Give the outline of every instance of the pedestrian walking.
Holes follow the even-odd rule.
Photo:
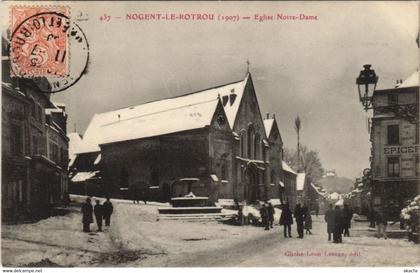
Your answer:
[[[329,207],[325,214],[324,219],[327,224],[328,241],[332,240],[331,239],[331,234],[335,233],[334,232],[335,227],[334,218],[334,214],[333,205],[331,204],[329,204]]]
[[[63,195],[63,205],[64,207],[68,207],[71,201],[69,194],[66,190]]]
[[[303,239],[304,235],[303,233],[304,227],[304,220],[306,216],[305,213],[304,209],[302,208],[300,204],[297,204],[294,213],[297,226],[297,230],[300,239]]]
[[[375,228],[375,212],[371,204],[369,202],[368,207],[368,219],[370,223],[369,227],[374,228]]]
[[[377,238],[381,238],[383,235],[384,239],[387,239],[387,235],[386,230],[387,226],[387,222],[383,209],[381,209],[375,213],[375,223],[377,227]]]
[[[103,206],[103,217],[105,221],[105,226],[110,226],[111,214],[112,216],[113,211],[113,207],[112,202],[111,202],[109,197],[107,197],[105,202],[104,202],[102,206]]]
[[[262,223],[265,228],[265,230],[269,230],[268,212],[268,210],[265,204],[263,204],[260,210],[260,212]]]
[[[94,207],[94,212],[97,225],[98,229],[97,231],[100,232],[102,231],[103,215],[103,208],[101,204],[100,205],[100,200],[96,200],[96,205]]]
[[[282,207],[282,212],[280,218],[279,224],[284,226],[283,233],[284,231],[284,237],[287,238],[287,237],[291,238],[291,226],[293,223],[292,211],[291,211],[288,203],[285,203]]]
[[[348,204],[345,204],[342,213],[343,211],[343,218],[344,224],[343,222],[344,233],[344,237],[350,237],[349,229],[351,228],[351,221],[353,213],[352,209],[350,208]]]
[[[93,223],[93,208],[91,203],[91,199],[88,197],[85,202],[85,203],[82,204],[81,210],[82,214],[83,232],[90,232],[90,224]]]
[[[312,234],[311,230],[312,228],[312,218],[309,212],[307,210],[306,213],[305,221],[304,225],[305,229],[305,234]]]
[[[335,223],[333,238],[334,243],[342,243],[343,221],[343,215],[341,210],[339,206],[337,205],[334,210],[334,225]]]
[[[319,205],[317,201],[315,204],[315,212],[317,218],[319,214]]]
[[[273,228],[274,217],[275,211],[273,206],[270,201],[269,203],[268,201],[267,205],[268,219],[269,227],[272,228]]]
[[[237,219],[237,223],[238,225],[242,225],[244,222],[243,207],[235,197],[234,201],[235,207],[238,212],[237,215],[238,215]]]

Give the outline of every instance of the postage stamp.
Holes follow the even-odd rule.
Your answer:
[[[69,62],[67,29],[71,26],[69,18],[70,12],[69,7],[63,6],[12,6],[11,11],[11,27],[12,31],[11,48],[12,71],[17,76],[29,77],[34,76],[54,76],[59,77],[68,75]]]
[[[38,85],[41,92],[52,93],[63,91],[76,83],[82,76],[86,72],[89,58],[89,46],[85,35],[81,28],[74,22],[71,21],[70,14],[70,8],[67,6],[12,6],[10,10],[11,14],[10,28],[11,32],[10,45],[9,51],[11,63],[11,76],[15,77],[32,78]]]

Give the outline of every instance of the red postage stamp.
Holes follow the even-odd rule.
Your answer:
[[[45,76],[54,77],[60,77],[68,75],[69,71],[69,60],[68,29],[70,26],[70,11],[69,7],[63,6],[11,6],[11,32],[10,55],[12,63],[12,75],[20,77],[41,77]]]

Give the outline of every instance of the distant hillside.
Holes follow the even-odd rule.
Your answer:
[[[350,192],[355,182],[351,179],[343,177],[326,177],[321,179],[315,184],[321,185],[326,191],[331,193],[336,192],[344,194]]]

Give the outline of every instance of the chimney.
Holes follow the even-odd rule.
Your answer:
[[[266,119],[269,119],[269,115],[271,114],[267,113],[266,114]]]
[[[230,102],[230,106],[232,106],[237,96],[234,92],[236,90],[232,89],[231,92],[230,96],[229,97]]]
[[[229,101],[229,96],[227,95],[223,96],[222,95],[222,100],[223,106],[226,106],[228,101]]]
[[[272,114],[272,118],[275,119],[275,114]]]

